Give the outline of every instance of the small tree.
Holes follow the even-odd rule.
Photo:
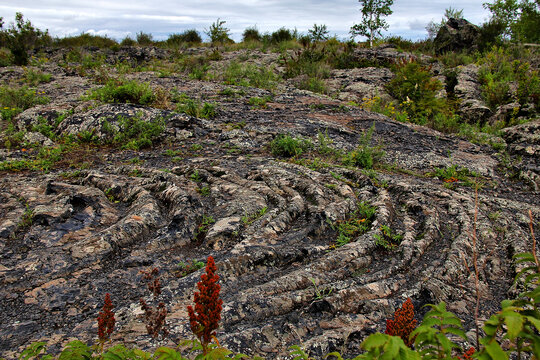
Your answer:
[[[210,39],[212,44],[223,43],[231,41],[229,37],[229,29],[224,26],[227,21],[223,21],[218,18],[210,27],[205,33]]]
[[[540,23],[540,17],[539,4],[538,0],[533,1],[529,0],[496,0],[491,3],[484,3],[483,6],[489,10],[492,14],[491,22],[500,24],[503,29],[500,35],[504,38],[519,41],[539,42],[540,38],[538,30]]]
[[[320,25],[314,24],[312,29],[308,30],[309,37],[311,40],[316,42],[319,41],[327,40],[328,38],[329,31],[327,30],[327,26],[324,24]]]
[[[450,7],[445,9],[445,13],[440,23],[435,23],[434,21],[430,21],[426,27],[426,31],[428,32],[428,39],[434,39],[439,31],[447,22],[450,18],[459,19],[463,19],[463,9],[459,10]]]
[[[28,65],[28,51],[33,49],[36,47],[46,45],[51,43],[51,39],[47,31],[44,32],[34,27],[30,21],[25,21],[23,14],[17,11],[15,18],[15,23],[11,23],[9,28],[5,30],[2,29],[3,25],[3,18],[0,18],[0,45],[8,48],[13,55],[15,65]]]
[[[393,0],[358,0],[362,5],[362,22],[359,24],[352,25],[350,32],[353,37],[360,36],[369,36],[370,46],[372,48],[374,36],[377,35],[381,36],[381,30],[387,30],[389,26],[387,22],[381,17],[389,16],[393,12],[390,8],[393,4]]]

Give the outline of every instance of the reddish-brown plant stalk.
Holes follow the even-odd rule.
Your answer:
[[[386,329],[385,334],[402,337],[401,338],[407,346],[411,347],[414,342],[414,339],[410,339],[410,335],[415,328],[418,322],[414,318],[414,307],[410,298],[409,298],[401,305],[403,306],[395,311],[394,315],[394,319],[387,319],[386,324]]]
[[[187,307],[190,320],[191,331],[197,336],[203,348],[203,354],[206,355],[208,350],[208,345],[211,341],[212,337],[216,335],[215,331],[221,318],[222,302],[219,296],[220,290],[220,285],[218,284],[219,276],[215,274],[217,270],[213,257],[209,256],[207,260],[206,273],[201,275],[201,279],[197,284],[199,291],[194,294],[195,309],[191,306]]]
[[[97,320],[98,322],[98,337],[100,342],[104,342],[109,339],[114,329],[115,321],[114,312],[112,311],[113,305],[109,293],[106,293],[105,298],[104,305],[101,312],[100,310]]]

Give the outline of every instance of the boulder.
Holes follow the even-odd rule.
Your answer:
[[[439,54],[452,51],[457,51],[467,49],[471,50],[476,48],[480,33],[479,28],[475,25],[464,19],[458,19],[450,18],[446,24],[440,28],[434,41],[434,45],[436,53]]]

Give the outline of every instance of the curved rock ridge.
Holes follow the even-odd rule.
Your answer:
[[[531,250],[528,210],[532,210],[537,234],[540,202],[533,180],[513,179],[502,168],[501,155],[491,148],[419,126],[401,123],[321,95],[280,85],[274,92],[194,80],[182,75],[162,77],[156,72],[143,72],[129,75],[169,91],[176,89],[198,100],[217,103],[217,115],[209,120],[175,112],[169,109],[128,104],[102,104],[81,98],[88,89],[101,86],[56,68],[53,82],[39,86],[54,99],[50,104],[30,108],[16,118],[18,128],[27,130],[44,118],[52,124],[59,115],[70,109],[56,129],[56,136],[89,132],[105,142],[104,120],[114,127],[120,117],[137,117],[148,122],[161,119],[165,128],[149,150],[122,150],[107,143],[76,150],[47,172],[0,172],[0,324],[0,356],[12,358],[31,341],[46,341],[53,353],[75,337],[91,343],[97,336],[97,315],[106,292],[111,294],[117,321],[112,340],[149,349],[191,337],[187,311],[203,269],[184,275],[181,262],[205,261],[210,254],[215,258],[220,278],[223,313],[217,337],[226,348],[271,359],[285,357],[291,345],[300,344],[315,356],[338,350],[346,356],[358,354],[360,342],[373,331],[384,331],[385,321],[405,299],[411,298],[420,318],[425,304],[445,301],[471,330],[476,297],[472,257],[477,250],[480,282],[480,319],[487,318],[499,308],[500,301],[517,293],[512,284],[516,269],[512,262],[513,254]],[[140,273],[156,266],[164,289],[159,298],[167,304],[170,338],[153,340],[147,335],[139,298],[151,299]],[[384,157],[374,170],[344,165],[340,156],[325,155],[322,142],[343,154],[355,149],[373,128],[370,146],[384,149]],[[272,155],[270,143],[280,134],[311,140],[312,148],[304,155],[289,160]],[[506,131],[505,139],[511,152],[527,152],[527,143],[537,145],[537,123]],[[391,75],[388,69],[375,77],[373,68],[355,69],[357,88],[381,86]],[[355,233],[347,244],[338,243],[340,225],[353,221],[368,224],[364,232]],[[467,181],[443,177],[437,169],[468,169]],[[0,160],[25,159],[30,151],[1,149]],[[523,170],[538,174],[538,156],[527,157]],[[250,105],[250,97],[273,95],[264,108]],[[375,211],[371,220],[357,216],[358,207],[370,205]],[[334,81],[343,85],[348,72],[339,72]],[[399,238],[394,245],[383,246],[379,239]],[[237,92],[233,97],[221,95],[228,87]],[[391,56],[390,49],[378,57]]]

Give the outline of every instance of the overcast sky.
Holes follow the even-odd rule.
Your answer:
[[[156,40],[166,39],[169,34],[182,32],[187,29],[197,29],[205,39],[204,31],[218,18],[226,21],[225,26],[231,30],[232,38],[237,41],[241,39],[241,34],[245,28],[255,26],[261,33],[274,31],[281,27],[295,29],[304,33],[315,24],[326,24],[331,34],[343,38],[347,38],[350,27],[360,19],[360,2],[353,0],[230,0],[225,1],[207,0],[162,0],[156,1],[124,0],[0,0],[0,14],[6,23],[13,21],[15,12],[21,12],[39,29],[48,29],[52,36],[77,35],[84,32],[109,36],[118,40],[128,36],[134,37],[139,32],[151,33]],[[463,9],[465,18],[475,24],[481,24],[489,18],[490,13],[482,7],[482,3],[489,0],[459,0],[450,2],[435,0],[395,0],[392,8],[393,14],[386,19],[390,25],[388,34],[397,35],[414,40],[426,38],[425,26],[430,20],[440,21],[446,8]]]

